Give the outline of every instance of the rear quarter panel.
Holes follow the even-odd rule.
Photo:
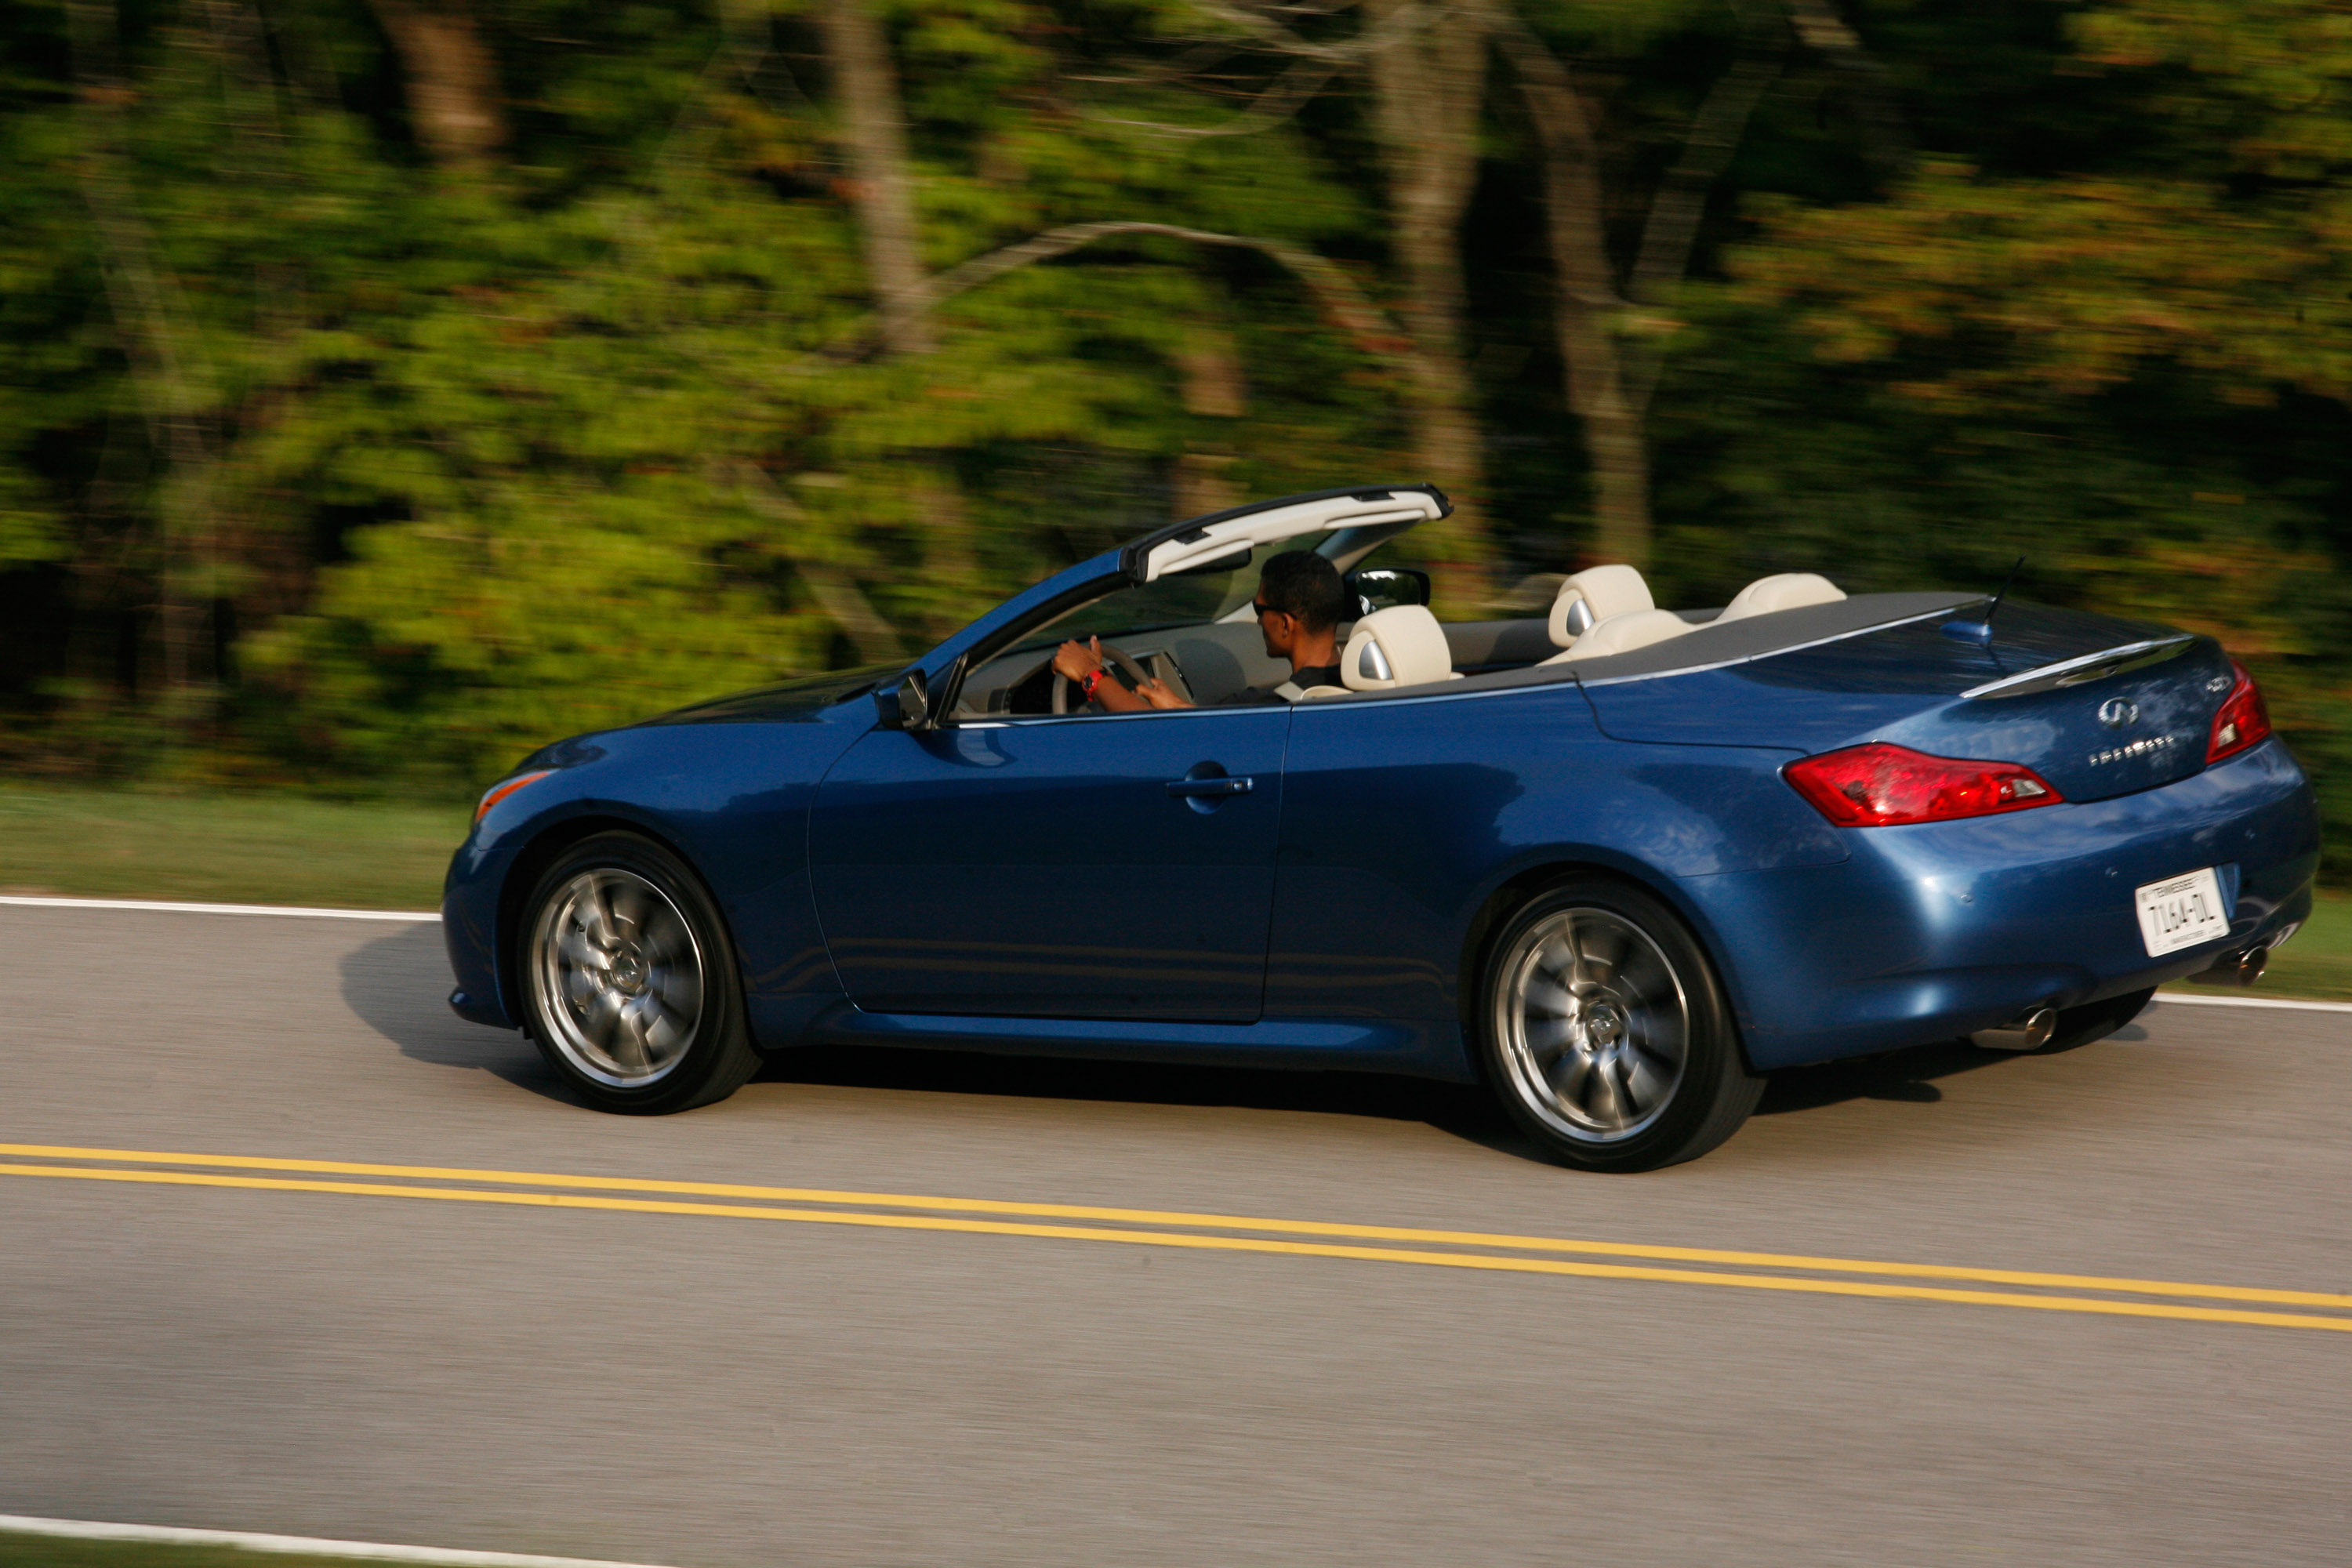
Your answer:
[[[1577,686],[1567,682],[1475,696],[1303,703],[1294,710],[1265,1014],[1268,1017],[1383,1016],[1451,1021],[1461,1017],[1465,938],[1484,904],[1513,879],[1550,867],[1599,867],[1644,883],[1683,910],[1722,959],[1737,1007],[1742,989],[1738,952],[1684,886],[1688,879],[1835,865],[1846,855],[1836,833],[1776,776],[1787,750],[1631,744],[1604,736]]]

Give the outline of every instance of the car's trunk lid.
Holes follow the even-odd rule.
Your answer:
[[[1954,637],[1942,628],[1952,616],[1938,612],[1710,668],[1611,676],[1601,660],[1579,671],[1603,731],[1624,740],[1771,747],[1807,754],[1882,740],[1937,755],[2015,763],[2032,767],[2069,800],[2095,800],[2156,787],[2201,771],[2210,721],[2231,687],[2229,659],[2210,638],[2104,616],[2011,602],[1998,612],[1990,646]],[[1705,628],[1667,645],[1700,654]]]

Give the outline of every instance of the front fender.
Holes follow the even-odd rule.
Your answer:
[[[656,725],[599,735],[588,759],[553,772],[491,806],[453,858],[443,901],[445,931],[465,1016],[511,1028],[521,1020],[513,952],[521,904],[552,857],[584,835],[614,827],[636,831],[672,849],[702,879],[727,921],[755,1036],[764,1047],[786,1044],[839,990],[818,929],[807,879],[807,816],[816,781],[872,721],[871,706],[857,700],[804,721]]]

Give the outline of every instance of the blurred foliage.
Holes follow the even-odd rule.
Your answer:
[[[910,654],[1008,591],[1165,519],[1206,482],[1234,497],[1405,478],[1412,405],[1397,373],[1264,249],[1127,234],[998,277],[941,301],[935,350],[911,358],[871,353],[873,295],[818,11],[790,0],[440,0],[487,49],[498,141],[490,155],[446,156],[380,4],[361,0],[0,0],[0,762],[29,773],[448,793],[477,785],[541,740],[782,674]],[[1673,599],[1708,603],[1764,571],[1820,568],[1852,589],[1990,584],[2022,553],[2021,594],[2209,629],[2254,666],[2328,798],[2336,870],[2352,866],[2352,29],[2333,0],[1791,1],[1770,83],[1706,202],[1692,277],[1626,325],[1671,349],[1651,417],[1659,583]],[[1065,224],[1140,219],[1325,258],[1392,313],[1402,289],[1364,82],[1344,70],[1293,100],[1258,97],[1296,61],[1201,48],[1248,31],[1209,0],[893,0],[880,7],[908,117],[923,266],[934,276]],[[1586,563],[1591,479],[1561,392],[1538,145],[1498,72],[1463,245],[1496,581]],[[1565,57],[1595,107],[1611,244],[1627,257],[1709,90],[1755,37],[1756,6],[1527,0],[1517,14]],[[1285,12],[1313,38],[1353,25]]]

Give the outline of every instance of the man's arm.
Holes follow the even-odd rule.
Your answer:
[[[1112,712],[1125,712],[1192,707],[1157,678],[1148,678],[1141,686],[1132,691],[1106,669],[1097,637],[1083,643],[1069,640],[1057,648],[1053,667],[1057,673],[1083,686],[1088,677],[1099,673],[1102,678],[1094,684],[1092,699]]]

